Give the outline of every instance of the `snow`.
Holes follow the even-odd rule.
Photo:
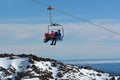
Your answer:
[[[47,61],[45,62],[42,61],[40,62],[35,61],[35,65],[43,69],[43,71],[46,70],[51,71],[53,73],[53,77],[55,77],[58,71],[59,70],[55,67],[52,67],[50,62]],[[50,68],[52,69],[49,69]]]
[[[20,58],[12,60],[11,65],[16,69],[19,71],[24,71],[29,63],[28,60],[28,58]]]
[[[8,68],[10,65],[11,61],[9,60],[7,59],[9,58],[0,58],[0,65],[1,67]]]
[[[6,69],[10,67],[11,66],[12,66],[19,71],[22,70],[22,71],[26,69],[26,65],[30,64],[29,63],[28,60],[28,58],[20,58],[14,59],[4,58],[0,58],[0,67],[2,67]]]
[[[20,79],[23,80],[41,80],[38,78],[31,78],[29,79]]]
[[[52,70],[51,70],[53,74],[53,77],[55,77],[58,72],[58,69],[56,67],[52,67]]]
[[[43,71],[48,70],[46,71],[52,72],[53,79],[48,79],[51,80],[55,80],[56,77],[57,79],[58,80],[67,80],[65,79],[72,80],[95,80],[93,79],[98,80],[111,80],[111,76],[107,73],[98,72],[92,69],[88,70],[90,69],[79,68],[76,66],[66,65],[66,69],[70,70],[69,69],[71,70],[67,72],[66,73],[66,70],[64,74],[63,75],[63,77],[60,77],[56,76],[59,71],[60,73],[59,68],[58,70],[59,66],[63,66],[59,64],[57,64],[57,67],[53,67],[51,62],[49,61],[34,61],[34,63],[30,63],[29,61],[29,57],[24,58],[18,57],[14,58],[16,59],[11,59],[8,57],[3,57],[5,58],[0,58],[0,67],[2,67],[8,70],[10,68],[15,68],[16,71],[14,72],[20,72],[25,71],[29,70],[27,71],[33,71],[31,72],[35,75],[37,76],[41,75],[39,74],[34,71],[31,70],[33,69],[31,68],[27,68],[28,65],[32,65],[30,66],[34,65],[39,68]],[[17,73],[10,75],[6,77],[4,76],[6,76],[4,72],[0,71],[0,80],[7,80],[7,78],[11,78],[11,80],[15,80],[15,76],[17,76]],[[25,77],[25,78],[20,79],[23,80],[40,80],[40,79],[36,77],[34,78]],[[119,77],[116,76],[115,79],[118,80]],[[64,71],[60,71],[63,72]]]
[[[49,62],[42,62],[44,61],[39,62],[35,61],[35,65],[43,69],[44,70],[48,69],[46,70],[48,70],[49,66],[51,66],[51,63]]]

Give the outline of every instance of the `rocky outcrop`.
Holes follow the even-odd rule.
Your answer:
[[[57,61],[53,59],[47,58],[38,57],[34,55],[30,54],[29,55],[23,54],[18,55],[10,54],[0,54],[0,80],[23,80],[27,79],[34,80],[35,77],[35,80],[120,80],[120,77],[118,76],[114,76],[103,72],[98,70],[94,70],[94,69],[88,66],[86,67],[80,67],[72,65],[65,64],[61,62]],[[5,63],[2,63],[3,62]]]

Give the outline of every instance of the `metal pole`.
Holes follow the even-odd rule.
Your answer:
[[[50,15],[50,22],[52,25],[53,21],[52,23],[52,17],[51,10],[49,11]]]
[[[53,24],[52,19],[52,13],[53,7],[51,6],[50,5],[47,9],[49,10],[50,18],[50,23]]]

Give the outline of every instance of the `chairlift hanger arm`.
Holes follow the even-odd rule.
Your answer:
[[[52,10],[53,10],[55,9],[51,6],[48,6],[47,10],[49,10],[50,19],[50,23],[53,24],[52,19]]]

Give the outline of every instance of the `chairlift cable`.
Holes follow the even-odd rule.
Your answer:
[[[100,28],[110,32],[116,34],[120,36],[120,33],[117,32],[110,29],[106,28],[102,26],[91,22],[87,20],[81,18],[73,15],[69,13],[59,9],[55,8],[53,9],[64,14],[72,17],[84,22],[86,22]],[[31,0],[45,7],[47,7],[49,6],[37,0]]]
[[[37,0],[31,0],[45,7],[47,7],[49,6]]]
[[[86,22],[90,24],[95,25],[95,26],[108,31],[118,35],[120,35],[120,33],[114,31],[104,27],[100,25],[96,24],[84,19],[82,19],[69,13],[63,11],[58,9],[54,9],[64,14],[72,17],[84,22]]]

